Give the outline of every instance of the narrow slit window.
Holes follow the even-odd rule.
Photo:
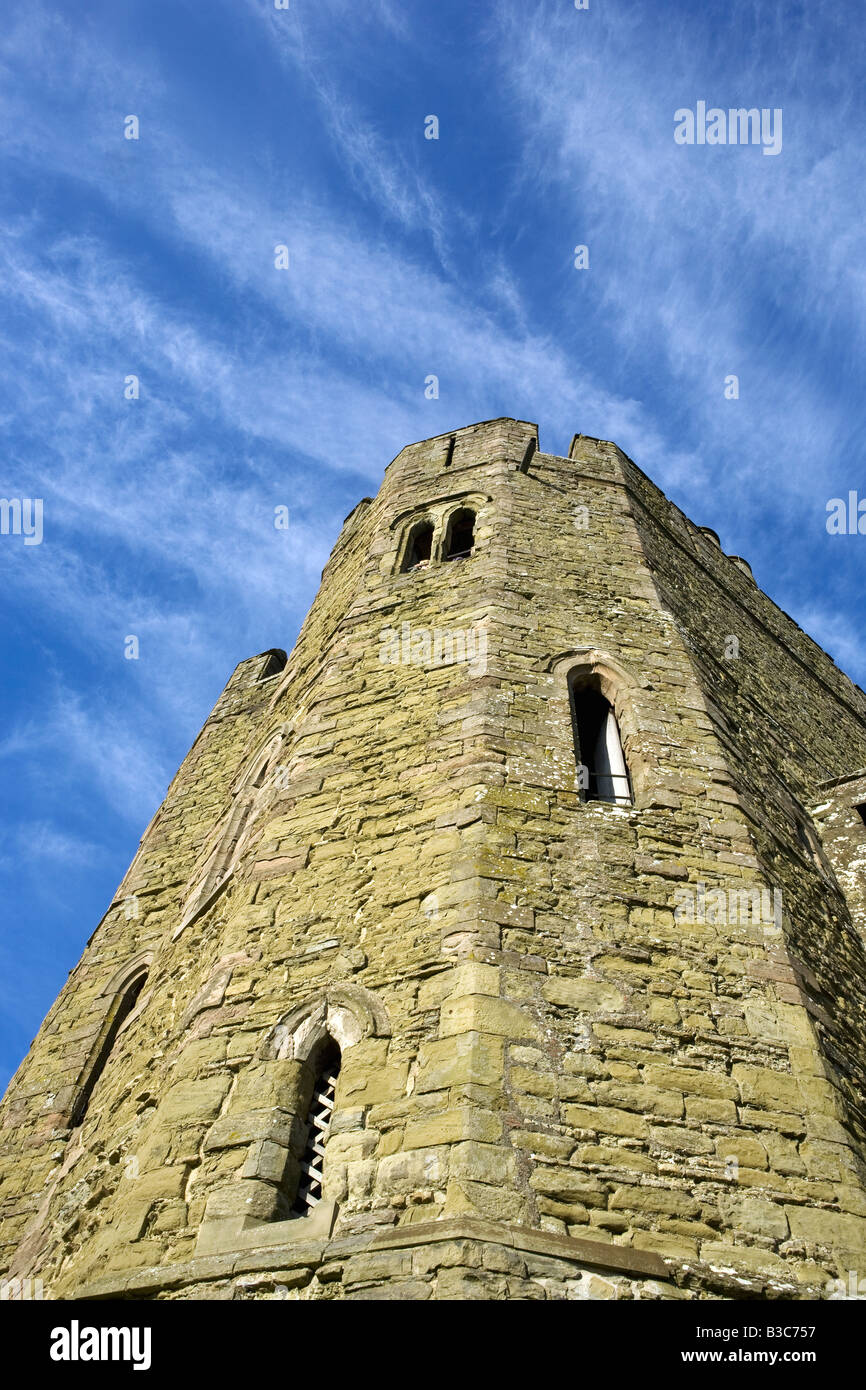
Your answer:
[[[258,789],[264,786],[270,765],[269,759],[266,759],[262,764],[259,770],[252,781],[251,785],[253,789]]]
[[[577,757],[582,773],[581,789],[585,801],[593,800],[629,806],[633,800],[630,780],[614,709],[595,684],[587,684],[572,688],[572,705]]]
[[[413,530],[408,544],[404,566],[404,572],[412,570],[430,562],[434,529],[432,522],[425,522]]]
[[[266,680],[282,671],[287,664],[287,653],[280,649],[272,649],[264,654],[265,660],[261,673],[258,678],[260,682]]]
[[[120,1030],[137,1004],[147,978],[147,972],[144,971],[129,984],[121,995],[99,1051],[77,1101],[71,1119],[72,1127],[80,1125],[86,1116],[93,1090],[105,1069]]]
[[[855,808],[859,815],[862,822],[866,827],[866,802],[857,804]]]
[[[337,1080],[339,1075],[341,1058],[339,1047],[332,1040],[320,1063],[308,1113],[308,1126],[306,1143],[300,1166],[301,1174],[296,1197],[292,1209],[293,1216],[308,1215],[322,1199],[324,1176],[325,1148],[334,1107]]]
[[[471,556],[475,541],[474,533],[475,527],[475,513],[468,509],[462,509],[454,514],[449,525],[448,540],[444,559],[451,560]]]

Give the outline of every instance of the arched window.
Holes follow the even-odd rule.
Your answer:
[[[581,774],[580,784],[584,800],[594,800],[624,805],[632,804],[632,790],[615,713],[608,699],[602,694],[598,677],[591,675],[575,680],[571,686],[571,697],[576,753]]]
[[[288,659],[285,651],[281,649],[272,649],[262,654],[263,665],[257,679],[261,682],[279,673],[286,667]]]
[[[413,528],[408,541],[403,570],[407,572],[429,562],[431,555],[434,530],[433,523],[429,521],[425,521]]]
[[[232,801],[228,811],[218,824],[206,847],[208,851],[202,867],[192,880],[180,920],[172,935],[172,940],[176,940],[195,918],[208,909],[227,885],[258,816],[265,811],[275,793],[273,772],[278,752],[283,744],[284,734],[277,733],[265,744],[257,749],[255,756],[247,761],[244,771],[232,786]]]
[[[449,523],[444,554],[444,560],[450,560],[468,557],[472,551],[474,544],[475,513],[471,509],[465,508],[453,513]]]
[[[304,1150],[300,1163],[301,1174],[292,1210],[293,1216],[307,1216],[321,1200],[323,1193],[325,1148],[331,1121],[341,1061],[340,1047],[329,1035],[319,1055],[316,1064],[316,1076],[307,1117],[307,1133]]]
[[[133,976],[116,998],[113,1009],[109,1013],[104,1032],[95,1057],[75,1105],[70,1122],[72,1127],[80,1125],[86,1116],[92,1093],[106,1066],[119,1033],[138,1002],[147,978],[147,969],[143,968]]]

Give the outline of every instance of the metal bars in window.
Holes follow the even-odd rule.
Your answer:
[[[307,1215],[322,1199],[324,1175],[324,1163],[325,1147],[334,1107],[337,1078],[339,1073],[339,1057],[324,1068],[314,1087],[308,1117],[308,1138],[301,1164],[301,1176],[297,1194],[292,1210],[294,1215]]]
[[[625,805],[630,805],[633,801],[632,787],[628,773],[603,773],[599,774],[590,772],[588,778],[589,783],[587,800],[597,800]]]

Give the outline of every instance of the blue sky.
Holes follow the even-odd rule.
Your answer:
[[[684,510],[752,563],[759,584],[864,685],[866,649],[860,622],[866,537],[827,535],[826,501],[866,487],[862,466],[866,192],[862,66],[866,13],[861,2],[591,0],[585,12],[568,0],[292,0],[279,12],[271,0],[76,0],[75,5],[6,0],[0,42],[2,148],[0,254],[0,417],[5,435],[1,495],[44,499],[43,543],[0,535],[2,602],[0,1088],[5,1085],[109,901],[165,788],[238,660],[272,646],[291,647],[343,518],[405,443],[499,414],[538,421],[542,450],[564,453],[574,431],[616,440]],[[675,110],[707,105],[783,109],[783,151],[674,143]],[[589,269],[574,269],[575,245],[589,246]],[[123,398],[127,375],[140,377],[140,399]],[[278,505],[291,510],[287,533],[272,526]],[[139,636],[140,659],[123,658],[128,634]],[[739,377],[740,399],[724,399],[725,377]],[[126,116],[139,117],[139,140],[124,139]],[[289,270],[274,268],[277,244],[289,247]],[[423,138],[428,115],[439,117],[439,140]],[[424,397],[429,374],[440,378],[439,399]]]

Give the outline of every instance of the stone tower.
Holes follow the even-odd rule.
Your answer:
[[[613,443],[575,436],[568,459],[539,453],[535,425],[501,418],[407,447],[346,520],[291,658],[272,650],[238,666],[168,791],[118,892],[13,1080],[1,1111],[0,1265],[9,1281],[41,1278],[46,1298],[720,1298],[743,1293],[823,1299],[866,1262],[864,864],[866,860],[866,696],[756,587],[748,565],[687,519]]]

